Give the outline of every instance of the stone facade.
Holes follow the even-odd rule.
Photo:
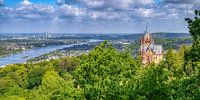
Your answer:
[[[151,36],[149,32],[145,31],[145,33],[142,37],[140,41],[140,52],[142,59],[142,63],[145,64],[149,64],[153,62],[156,64],[157,64],[161,63],[159,62],[162,61],[163,58],[162,45],[156,45],[154,44],[154,40],[152,36]]]

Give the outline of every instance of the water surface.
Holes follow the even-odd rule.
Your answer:
[[[12,55],[7,56],[2,58],[0,58],[0,66],[4,66],[10,64],[22,63],[27,61],[28,59],[40,56],[47,53],[51,52],[55,50],[69,47],[73,47],[75,45],[79,45],[86,44],[90,42],[100,42],[103,40],[94,40],[92,39],[87,42],[77,44],[61,45],[56,45],[44,47],[39,48],[35,48],[30,50],[23,51],[23,52]]]

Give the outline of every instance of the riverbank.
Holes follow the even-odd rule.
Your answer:
[[[81,43],[70,44],[62,45],[54,45],[38,48],[34,48],[29,50],[23,51],[23,52],[8,56],[4,57],[5,58],[0,58],[0,66],[4,66],[10,64],[22,63],[27,61],[29,59],[33,58],[49,53],[54,51],[57,50],[61,49],[66,48],[72,47],[76,45],[80,45],[87,44],[91,42],[100,42],[104,40],[88,40],[87,42]]]
[[[1,58],[12,55],[23,52],[25,50],[13,50],[15,51],[10,51],[6,53],[5,52],[1,53],[3,52],[0,53],[0,58]],[[4,50],[4,51],[8,51],[6,50]],[[3,50],[2,50],[2,51],[3,51]]]

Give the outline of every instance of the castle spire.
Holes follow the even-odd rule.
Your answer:
[[[145,34],[148,34],[148,22],[146,22],[146,27]]]

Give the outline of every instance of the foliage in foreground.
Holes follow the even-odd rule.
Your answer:
[[[54,100],[77,99],[87,99],[91,100],[102,99],[168,99],[198,99],[200,96],[200,91],[199,87],[200,81],[200,72],[199,74],[200,63],[191,64],[193,65],[191,66],[196,68],[194,70],[189,68],[184,71],[184,47],[179,52],[175,53],[173,50],[169,50],[166,56],[166,61],[164,61],[158,65],[141,66],[139,59],[133,59],[129,53],[125,52],[119,52],[110,45],[104,43],[97,47],[87,55],[82,56],[77,58],[65,58],[57,60],[53,60],[48,62],[43,62],[35,64],[22,64],[10,65],[4,68],[0,68],[0,99],[9,100],[15,99],[18,100]]]

